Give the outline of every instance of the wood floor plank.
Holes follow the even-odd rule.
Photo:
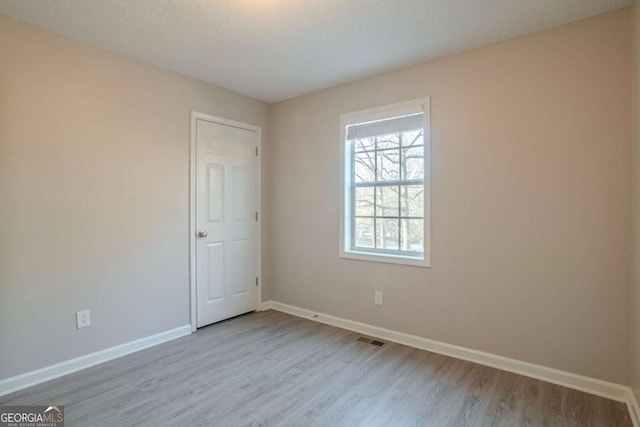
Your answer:
[[[632,424],[624,404],[507,372],[393,343],[378,347],[357,341],[359,334],[273,311],[244,315],[198,330],[195,334],[148,349],[0,398],[0,404],[64,404],[67,426],[315,426],[431,426],[435,427],[562,426],[626,427]]]

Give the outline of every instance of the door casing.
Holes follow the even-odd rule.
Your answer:
[[[258,153],[257,166],[258,193],[257,198],[258,224],[256,267],[258,282],[255,306],[257,311],[260,307],[262,302],[261,238],[262,232],[262,215],[261,211],[262,181],[261,177],[262,161],[262,128],[258,126],[197,112],[191,110],[190,153],[189,171],[190,175],[189,183],[189,263],[190,269],[189,273],[190,315],[191,333],[195,332],[197,328],[197,300],[196,277],[196,163],[196,125],[198,119],[252,131],[256,132]]]

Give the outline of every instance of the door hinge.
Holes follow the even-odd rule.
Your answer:
[[[255,220],[258,221],[258,212],[256,212],[255,215]]]
[[[258,148],[257,146],[255,150],[256,156],[258,156]]]
[[[256,278],[256,286],[258,286],[259,282],[259,280],[257,276]]]

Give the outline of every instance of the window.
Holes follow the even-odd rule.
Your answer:
[[[341,239],[340,256],[347,258],[414,265],[426,267],[430,266],[430,236],[429,117],[429,98],[348,114],[341,116],[343,162],[342,166]]]

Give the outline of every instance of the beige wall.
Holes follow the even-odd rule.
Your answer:
[[[275,300],[412,334],[624,384],[629,384],[631,307],[629,301],[631,106],[631,25],[629,8],[566,26],[278,103],[270,109],[271,153],[267,198],[271,200],[270,218],[272,295]],[[427,269],[342,259],[338,258],[339,114],[431,95],[432,127],[432,269]],[[373,305],[373,290],[384,290],[384,307]]]
[[[636,0],[633,7],[633,25],[634,29],[633,38],[633,151],[632,161],[633,179],[632,185],[633,199],[633,254],[632,268],[633,285],[633,295],[632,299],[634,307],[632,349],[632,363],[633,369],[632,384],[637,398],[640,398],[640,8]]]
[[[190,109],[259,125],[267,124],[267,104],[163,70],[0,17],[0,224],[0,379],[190,323],[189,319],[188,282],[188,186]],[[93,326],[80,330],[75,330],[75,311],[90,308]]]

